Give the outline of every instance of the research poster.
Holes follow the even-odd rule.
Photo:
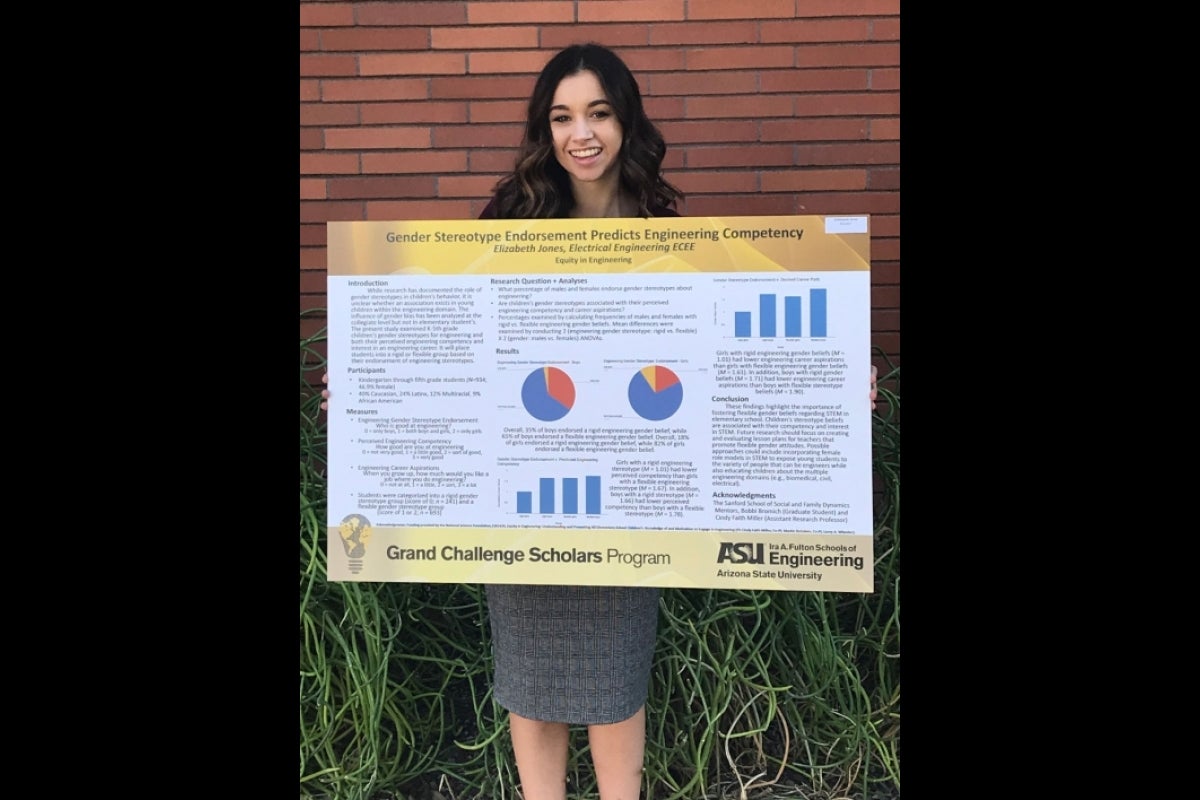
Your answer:
[[[873,555],[870,372],[870,237],[868,216],[762,216],[756,217],[328,222],[328,578],[340,581],[566,584],[873,592]]]

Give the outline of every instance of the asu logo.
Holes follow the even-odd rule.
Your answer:
[[[734,543],[727,542],[721,543],[717,563],[745,564],[764,564],[764,545],[760,543]]]

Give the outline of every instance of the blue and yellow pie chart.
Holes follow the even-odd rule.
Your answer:
[[[659,365],[651,365],[643,368],[634,375],[628,386],[628,397],[631,408],[642,418],[653,421],[659,421],[669,418],[680,408],[683,397],[683,387],[678,375],[669,368]]]

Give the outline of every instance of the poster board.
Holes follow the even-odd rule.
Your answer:
[[[611,585],[872,592],[873,586],[870,366],[870,236],[867,216],[766,216],[632,219],[454,220],[328,223],[328,345],[330,404],[328,423],[328,575],[330,580]]]

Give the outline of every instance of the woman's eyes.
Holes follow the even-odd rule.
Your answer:
[[[609,118],[611,116],[611,112],[606,110],[598,110],[593,112],[589,115],[591,119],[601,120]],[[551,118],[551,123],[565,123],[570,121],[570,116],[566,114],[560,114]]]

